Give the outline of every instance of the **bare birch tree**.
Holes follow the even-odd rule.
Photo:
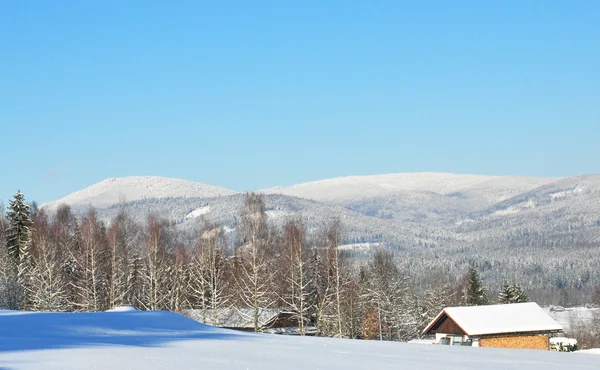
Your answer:
[[[106,230],[104,224],[98,219],[96,211],[91,208],[81,221],[80,229],[81,231],[81,246],[78,254],[76,258],[79,275],[74,282],[76,292],[78,296],[78,300],[75,304],[76,309],[84,311],[98,311],[108,309],[108,304],[107,287],[109,278],[108,273],[108,258]]]
[[[321,304],[321,313],[318,321],[318,325],[325,334],[337,337],[344,337],[344,328],[342,306],[342,298],[345,281],[345,277],[340,264],[340,254],[339,247],[342,243],[342,226],[340,220],[336,218],[329,221],[325,226],[323,235],[326,251],[326,285]]]
[[[310,305],[311,301],[309,297],[311,283],[309,274],[307,270],[308,266],[306,255],[307,251],[305,236],[306,232],[303,224],[297,220],[290,220],[284,226],[283,238],[284,242],[287,269],[288,273],[286,280],[288,287],[286,294],[283,298],[287,306],[295,313],[301,335],[305,335],[305,323],[311,309]]]
[[[264,310],[273,306],[277,300],[274,291],[274,273],[267,254],[270,240],[269,229],[265,210],[264,201],[261,195],[250,193],[245,196],[244,208],[242,212],[240,228],[242,233],[240,244],[236,249],[236,259],[235,268],[233,272],[239,301],[244,307],[251,308],[254,331],[260,331],[260,315]]]
[[[216,316],[219,309],[230,306],[230,298],[227,275],[228,264],[226,258],[226,241],[222,228],[210,223],[205,223],[198,232],[196,254],[191,268],[193,280],[191,285],[196,303],[199,307],[208,310],[211,316],[211,320],[216,321]]]
[[[62,254],[60,249],[51,236],[51,229],[46,214],[43,210],[36,212],[33,221],[36,226],[32,234],[32,241],[35,248],[35,260],[30,278],[29,293],[32,310],[49,311],[64,311],[68,309],[66,287],[66,283],[62,267]]]
[[[145,257],[145,284],[143,301],[141,303],[145,309],[152,310],[157,310],[166,308],[168,303],[166,298],[167,280],[167,266],[169,234],[168,226],[165,220],[158,219],[157,217],[150,215],[147,220],[146,230]]]

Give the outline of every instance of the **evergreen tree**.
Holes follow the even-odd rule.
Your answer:
[[[308,287],[308,295],[307,304],[309,308],[308,311],[307,316],[311,323],[316,326],[319,322],[322,315],[322,308],[324,285],[324,279],[322,271],[322,261],[317,248],[313,248],[311,257],[308,264],[307,278],[309,282]]]
[[[464,293],[465,305],[470,306],[484,305],[488,304],[487,294],[486,293],[487,289],[482,283],[478,273],[474,264],[470,264],[468,270],[465,280]]]
[[[128,261],[128,274],[126,284],[127,289],[126,294],[125,302],[138,308],[145,307],[143,303],[144,281],[145,277],[144,272],[144,263],[141,257],[137,251],[134,251]]]
[[[512,291],[511,287],[506,280],[505,280],[501,289],[498,295],[498,302],[501,304],[505,304],[512,303],[511,301],[512,295]]]
[[[27,292],[32,264],[32,255],[31,251],[32,241],[32,229],[33,223],[30,217],[30,208],[24,201],[24,195],[19,191],[14,195],[14,199],[9,202],[9,211],[7,214],[8,224],[6,242],[7,251],[9,255],[13,260],[19,285],[23,288],[24,295],[23,306],[27,310]]]
[[[518,284],[509,285],[507,281],[504,281],[503,287],[501,289],[498,295],[498,302],[502,304],[519,303],[523,303],[530,301],[527,295]]]
[[[527,294],[523,291],[519,284],[513,284],[511,288],[512,297],[512,303],[522,303],[529,302],[529,298]]]

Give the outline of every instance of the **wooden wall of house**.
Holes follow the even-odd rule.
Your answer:
[[[549,350],[549,339],[547,335],[514,335],[512,336],[484,337],[479,339],[479,347],[506,348],[535,349],[540,350]]]
[[[461,335],[465,335],[465,334],[456,323],[447,316],[443,316],[445,317],[440,318],[440,322],[435,325],[435,329],[430,330],[430,332],[437,333],[450,334]]]

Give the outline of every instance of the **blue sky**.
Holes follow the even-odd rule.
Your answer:
[[[19,188],[31,200],[50,201],[112,176],[157,175],[207,183],[240,191],[349,175],[431,171],[501,175],[566,176],[600,172],[600,26],[600,2],[594,1],[238,1],[95,1],[0,1],[0,199],[5,201]]]

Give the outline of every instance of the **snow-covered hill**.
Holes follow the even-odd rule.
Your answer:
[[[459,215],[480,210],[499,202],[557,180],[552,178],[544,178],[509,176],[466,175],[445,173],[402,173],[372,176],[355,176],[331,179],[283,187],[264,189],[264,193],[290,195],[343,206],[361,213],[378,217],[417,222],[425,220],[453,219]]]
[[[553,178],[546,178],[507,176],[468,175],[445,173],[399,173],[392,174],[369,176],[356,176],[337,178],[299,184],[288,187],[280,187],[263,190],[266,193],[274,193],[295,196],[327,202],[345,202],[354,201],[365,198],[388,196],[407,191],[428,192],[454,197],[469,198],[481,198],[492,204],[537,187],[558,180]]]
[[[358,176],[330,179],[296,185],[289,187],[264,189],[258,191],[267,194],[277,194],[298,197],[340,206],[370,216],[415,222],[430,221],[442,221],[453,222],[472,212],[476,212],[536,188],[556,181],[557,179],[508,176],[463,175],[444,173],[403,173],[373,176]],[[145,176],[108,179],[43,206],[52,212],[61,202],[70,205],[77,210],[92,206],[98,208],[108,208],[117,204],[149,199],[179,198],[209,198],[234,194],[234,191],[184,180]],[[191,214],[192,219],[198,214]]]
[[[146,199],[176,197],[216,197],[234,194],[235,192],[231,190],[210,185],[177,179],[152,176],[133,176],[118,178],[110,178],[88,187],[70,194],[65,197],[43,205],[47,210],[53,210],[62,203],[67,204],[75,208],[92,206],[98,208],[104,208],[116,204]]]
[[[569,234],[578,233],[580,239],[586,231],[590,231],[597,236],[600,229],[600,216],[597,211],[600,207],[600,175],[584,175],[559,180],[520,194],[475,213],[469,215],[459,223],[463,225],[462,230],[490,230],[501,231],[506,233],[526,229],[528,233],[544,235],[546,240],[550,240],[552,235],[556,233]],[[594,244],[597,240],[584,237],[589,243]]]
[[[118,310],[104,313],[27,313],[12,311],[0,311],[0,369],[141,369],[145,370],[172,369],[211,369],[215,370],[244,369],[290,369],[343,369],[347,370],[382,369],[478,369],[485,370],[514,369],[544,370],[551,369],[592,369],[597,367],[599,356],[588,354],[547,352],[543,351],[481,348],[309,337],[295,337],[237,332],[208,326],[171,312]]]

